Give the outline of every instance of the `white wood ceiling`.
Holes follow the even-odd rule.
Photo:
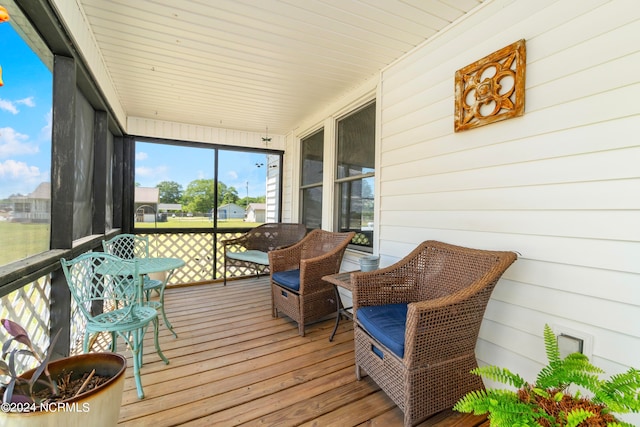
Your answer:
[[[77,0],[85,15],[126,115],[256,132],[263,132],[268,125],[269,133],[286,134],[307,116],[325,107],[374,76],[383,68],[480,4],[480,0]]]

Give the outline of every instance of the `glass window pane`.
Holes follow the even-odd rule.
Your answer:
[[[375,158],[375,102],[366,107],[346,117],[338,122],[337,131],[338,146],[337,155],[337,172],[338,178],[343,178],[361,175],[374,172]]]
[[[371,177],[363,179],[350,181],[339,184],[340,213],[339,217],[340,231],[356,231],[356,235],[352,241],[352,244],[366,247],[373,247],[374,195],[374,178]]]
[[[302,176],[301,185],[304,186],[312,184],[321,184],[323,179],[323,155],[324,129],[312,135],[301,140],[302,164]]]
[[[263,153],[230,151],[231,150],[219,150],[218,201],[218,227],[252,227],[266,222],[267,203],[266,199],[267,189],[267,171],[272,174],[277,171],[276,165],[271,157]]]
[[[134,224],[136,228],[203,228],[212,227],[211,214],[214,204],[214,187],[215,153],[214,149],[204,149],[188,146],[151,143],[136,141],[135,156],[135,220]]]
[[[276,199],[279,195],[278,187],[279,173],[280,156],[256,152],[247,152],[218,149],[217,200],[215,189],[215,159],[216,149],[202,146],[174,145],[136,141],[135,193],[135,228],[212,228],[216,218],[218,227],[252,227],[268,221],[277,221],[279,204]],[[267,202],[267,193],[271,196]]]
[[[2,4],[9,10],[10,20],[0,26],[0,56],[1,62],[0,81],[4,82],[0,89],[0,240],[4,244],[0,253],[0,266],[49,250],[50,237],[51,180],[50,176],[51,164],[52,60],[51,54],[13,2],[9,1]]]
[[[317,229],[321,228],[322,208],[322,186],[317,186],[315,187],[307,188],[302,190],[302,208],[301,223],[305,224],[308,229]]]

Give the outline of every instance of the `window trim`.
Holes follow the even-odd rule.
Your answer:
[[[347,182],[351,182],[371,178],[375,180],[376,172],[376,162],[374,161],[374,171],[361,174],[338,178],[338,136],[339,122],[377,103],[377,98],[374,97],[346,111],[333,119],[333,133],[332,137],[333,145],[332,179],[333,199],[333,204],[332,208],[333,216],[333,230],[338,230],[340,227],[340,185]],[[375,238],[370,247],[349,243],[348,249],[365,253],[373,253],[375,243]],[[374,159],[376,158],[376,136],[378,132],[379,120],[376,104],[375,111],[375,120],[373,129],[374,133],[373,151]],[[375,223],[376,210],[375,207],[375,189],[374,192],[374,205],[373,214]]]

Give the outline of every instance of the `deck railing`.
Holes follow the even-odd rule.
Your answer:
[[[194,232],[148,233],[140,234],[149,237],[150,255],[154,257],[170,257],[181,258],[186,262],[185,266],[177,270],[169,280],[168,286],[189,283],[209,282],[223,279],[224,269],[224,257],[222,241],[228,239],[237,237],[244,233],[244,230],[225,231],[223,232]],[[247,267],[233,267],[227,272],[228,278],[237,278],[254,274],[253,270]]]
[[[222,281],[224,271],[224,261],[221,241],[230,238],[239,237],[245,230],[235,229],[222,232],[198,231],[159,233],[144,233],[150,240],[150,255],[154,257],[175,257],[183,259],[187,263],[175,272],[169,280],[168,287],[183,284]],[[49,346],[51,325],[51,278],[53,273],[61,274],[59,267],[56,271],[46,273],[26,284],[0,297],[0,319],[8,318],[24,326],[39,349],[45,349]],[[71,323],[69,327],[69,354],[80,353],[84,331],[84,319],[79,315],[72,300],[69,307]],[[237,278],[253,275],[254,271],[247,267],[232,267],[227,273],[230,278]],[[33,367],[33,361],[29,358],[21,357],[16,368],[20,371]],[[80,252],[90,250],[100,250],[100,239],[80,249]],[[3,328],[0,328],[0,344],[9,338]],[[70,258],[79,254],[77,249],[62,255]],[[58,263],[59,254],[48,263]]]

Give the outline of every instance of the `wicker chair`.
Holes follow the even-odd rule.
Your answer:
[[[239,237],[222,241],[224,256],[224,285],[226,285],[228,265],[243,266],[249,266],[254,268],[256,276],[265,271],[269,264],[269,261],[267,253],[272,250],[288,246],[300,241],[305,235],[307,230],[304,224],[290,223],[266,223],[251,230]]]
[[[323,276],[338,273],[347,246],[354,236],[355,232],[337,233],[317,229],[311,231],[306,237],[296,244],[286,248],[269,252],[270,271],[271,277],[273,317],[278,317],[279,310],[298,323],[299,335],[304,336],[305,332],[304,328],[305,324],[319,320],[328,315],[337,313],[337,303],[333,286],[322,280]]]
[[[484,387],[480,377],[470,374],[470,370],[476,367],[475,347],[484,312],[492,291],[501,275],[517,258],[516,253],[472,249],[434,241],[425,241],[398,263],[372,272],[351,273],[355,319],[354,329],[356,376],[360,381],[363,368],[404,412],[404,426],[411,426],[440,411],[451,408],[465,393]]]

